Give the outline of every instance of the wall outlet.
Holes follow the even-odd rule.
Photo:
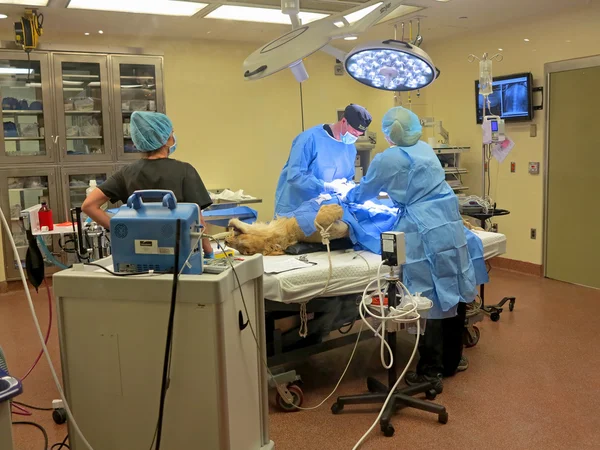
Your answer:
[[[534,228],[533,227],[530,231],[530,238],[534,240],[537,238],[537,230]]]
[[[342,64],[340,63],[336,63],[334,66],[334,74],[337,76],[343,76],[344,74],[344,69]]]
[[[530,174],[536,175],[540,173],[540,163],[538,162],[529,162],[529,168],[528,170]]]

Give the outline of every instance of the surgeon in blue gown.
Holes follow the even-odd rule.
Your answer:
[[[334,124],[318,125],[303,132],[294,139],[289,157],[283,169],[278,182],[275,199],[275,215],[282,215],[292,213],[304,202],[311,200],[326,192],[335,193],[336,189],[333,181],[354,180],[356,151],[354,144],[359,136],[363,135],[373,119],[366,109],[358,105],[350,104],[345,109],[342,119]]]
[[[393,230],[405,232],[407,260],[403,267],[403,281],[411,293],[419,292],[433,301],[433,308],[429,313],[425,334],[419,344],[420,360],[416,372],[407,374],[406,381],[410,384],[433,380],[441,389],[443,376],[449,376],[468,367],[468,361],[462,355],[466,304],[472,302],[477,294],[477,285],[488,281],[483,258],[483,245],[475,235],[467,239],[469,231],[463,225],[457,198],[445,180],[445,172],[431,147],[421,140],[422,130],[418,116],[401,106],[389,110],[383,120],[383,133],[392,147],[375,156],[362,182],[346,194],[346,200],[350,205],[362,203],[377,196],[382,191],[387,193],[399,212]]]

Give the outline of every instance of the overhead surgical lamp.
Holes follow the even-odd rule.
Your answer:
[[[371,42],[354,48],[347,56],[344,63],[346,70],[351,77],[368,86],[384,90],[397,91],[409,91],[421,89],[432,83],[439,75],[439,71],[434,65],[427,53],[421,49],[406,42],[391,39],[382,41]]]
[[[439,76],[439,72],[435,67],[426,52],[406,42],[391,40],[380,41],[358,46],[348,54],[328,44],[333,40],[354,37],[366,31],[404,3],[404,0],[390,0],[383,2],[372,2],[363,8],[371,11],[351,25],[344,13],[327,17],[303,26],[298,18],[299,6],[298,0],[282,0],[282,12],[289,15],[293,26],[292,30],[255,51],[243,63],[243,73],[245,80],[258,80],[290,67],[298,83],[309,78],[303,63],[303,59],[320,50],[325,52],[343,62],[347,72],[356,80],[368,86],[391,91],[408,91],[421,89],[430,84]]]

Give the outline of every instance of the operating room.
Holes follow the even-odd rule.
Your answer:
[[[0,93],[4,134],[0,141],[0,450],[127,450],[195,448],[205,450],[456,448],[510,449],[599,449],[600,421],[597,414],[600,354],[593,344],[600,320],[599,238],[594,226],[598,215],[595,172],[600,165],[594,94],[600,78],[600,1],[366,0],[180,0],[0,0]]]

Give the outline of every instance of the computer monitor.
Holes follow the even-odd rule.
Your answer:
[[[533,116],[533,101],[532,97],[533,87],[533,79],[531,73],[520,73],[511,75],[494,77],[492,85],[493,89],[493,93],[489,96],[490,106],[489,110],[486,104],[486,114],[499,116],[507,122],[516,121],[525,121],[532,120]],[[484,97],[479,94],[479,80],[475,80],[475,87],[476,109],[477,124],[483,123],[483,107]]]

